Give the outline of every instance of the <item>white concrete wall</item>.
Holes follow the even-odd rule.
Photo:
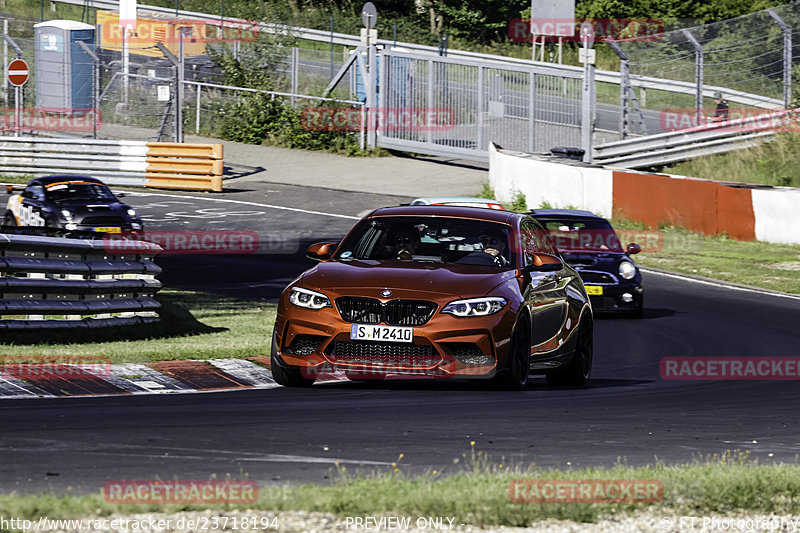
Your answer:
[[[757,240],[774,243],[793,244],[800,244],[800,189],[782,187],[773,189],[752,189],[752,195],[753,209],[755,217],[755,234]]]
[[[601,216],[610,217],[613,209],[613,171],[604,168],[563,164],[539,159],[534,155],[515,152],[499,152],[493,142],[489,148],[490,163],[489,180],[498,200],[505,202],[511,201],[517,193],[524,193],[529,210],[540,207],[545,201],[555,208],[573,208],[589,210]]]

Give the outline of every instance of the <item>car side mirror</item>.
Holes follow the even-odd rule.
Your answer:
[[[325,242],[321,243],[312,244],[307,250],[306,255],[307,258],[318,261],[322,261],[330,259],[332,255],[339,243],[337,242]]]
[[[626,252],[624,252],[628,255],[632,255],[637,254],[641,252],[641,246],[635,243],[629,243],[626,248]]]
[[[525,271],[545,272],[558,271],[563,268],[563,263],[559,258],[553,255],[544,253],[532,253],[527,254],[531,261],[531,263],[525,267]]]
[[[126,193],[122,192],[114,192],[116,193],[112,193],[118,198],[124,198],[126,195]]]

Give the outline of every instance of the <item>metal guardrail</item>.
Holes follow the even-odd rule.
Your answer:
[[[290,34],[299,38],[354,47],[361,46],[360,36],[268,23],[260,23],[260,30],[272,34]],[[583,73],[583,67],[565,65],[458,50],[448,49],[447,56],[453,58],[500,62],[516,65],[547,67],[574,72]],[[709,98],[717,91],[724,92],[728,101],[740,104],[768,109],[780,109],[784,104],[781,100],[715,86],[705,86],[702,93]],[[657,78],[631,75],[631,79],[635,87],[692,95],[697,91],[694,83]],[[427,53],[439,56],[438,47],[378,39],[377,44],[384,47],[396,47],[406,51]],[[619,72],[612,71],[596,70],[595,77],[597,82],[621,84],[621,76]],[[206,13],[178,10],[178,16],[207,21],[212,23],[221,21],[219,16]],[[175,16],[175,9],[139,4],[138,10]],[[119,10],[119,0],[92,0],[93,6],[100,9]],[[83,6],[86,0],[52,0],[56,2]],[[241,19],[225,18],[227,24]]]
[[[125,185],[180,189],[192,189],[222,191],[223,149],[221,144],[203,144],[100,140],[92,139],[24,137],[0,137],[0,173],[39,176],[54,174],[85,174],[99,178],[112,185]]]
[[[646,136],[608,143],[593,147],[593,162],[597,164],[635,169],[671,163],[697,157],[722,153],[754,146],[771,138],[790,116],[791,111],[784,110],[779,112],[709,124],[689,129]]]
[[[154,256],[162,251],[161,247],[151,243],[138,241],[126,242],[125,253],[114,253],[108,241],[93,234],[78,232],[50,231],[50,235],[44,235],[42,230],[3,227],[0,237],[0,329],[34,328],[95,327],[150,323],[159,320],[157,312],[161,305],[154,297],[162,284],[155,278],[162,270],[153,261]]]

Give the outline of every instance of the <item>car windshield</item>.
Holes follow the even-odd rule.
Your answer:
[[[560,219],[539,219],[540,223],[548,230],[559,250],[580,251],[605,251],[618,252],[622,251],[620,240],[609,222],[603,219],[582,219],[566,218]]]
[[[113,201],[117,199],[105,185],[87,182],[71,182],[51,185],[46,188],[47,199],[54,202],[79,200],[96,201]]]
[[[480,265],[494,267],[514,267],[514,257],[509,251],[509,226],[493,222],[443,217],[379,217],[360,222],[341,245],[335,259],[344,260],[373,260],[399,262],[421,262]]]

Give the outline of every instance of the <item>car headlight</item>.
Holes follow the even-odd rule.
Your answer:
[[[131,208],[130,207],[127,211],[128,216],[134,218],[138,215],[137,214],[135,210]]]
[[[304,308],[316,310],[331,306],[329,298],[325,295],[321,293],[299,287],[294,287],[290,290],[289,301],[295,305]]]
[[[483,316],[487,316],[495,313],[499,311],[505,306],[507,302],[504,298],[498,297],[484,297],[471,299],[457,300],[449,303],[442,309],[441,313],[447,314],[451,314],[458,317]]]
[[[62,209],[61,213],[63,217],[67,219],[71,219],[72,217],[72,212],[67,209]]]
[[[636,268],[632,262],[628,261],[622,261],[619,265],[619,275],[623,278],[629,280],[635,276],[636,272]]]

